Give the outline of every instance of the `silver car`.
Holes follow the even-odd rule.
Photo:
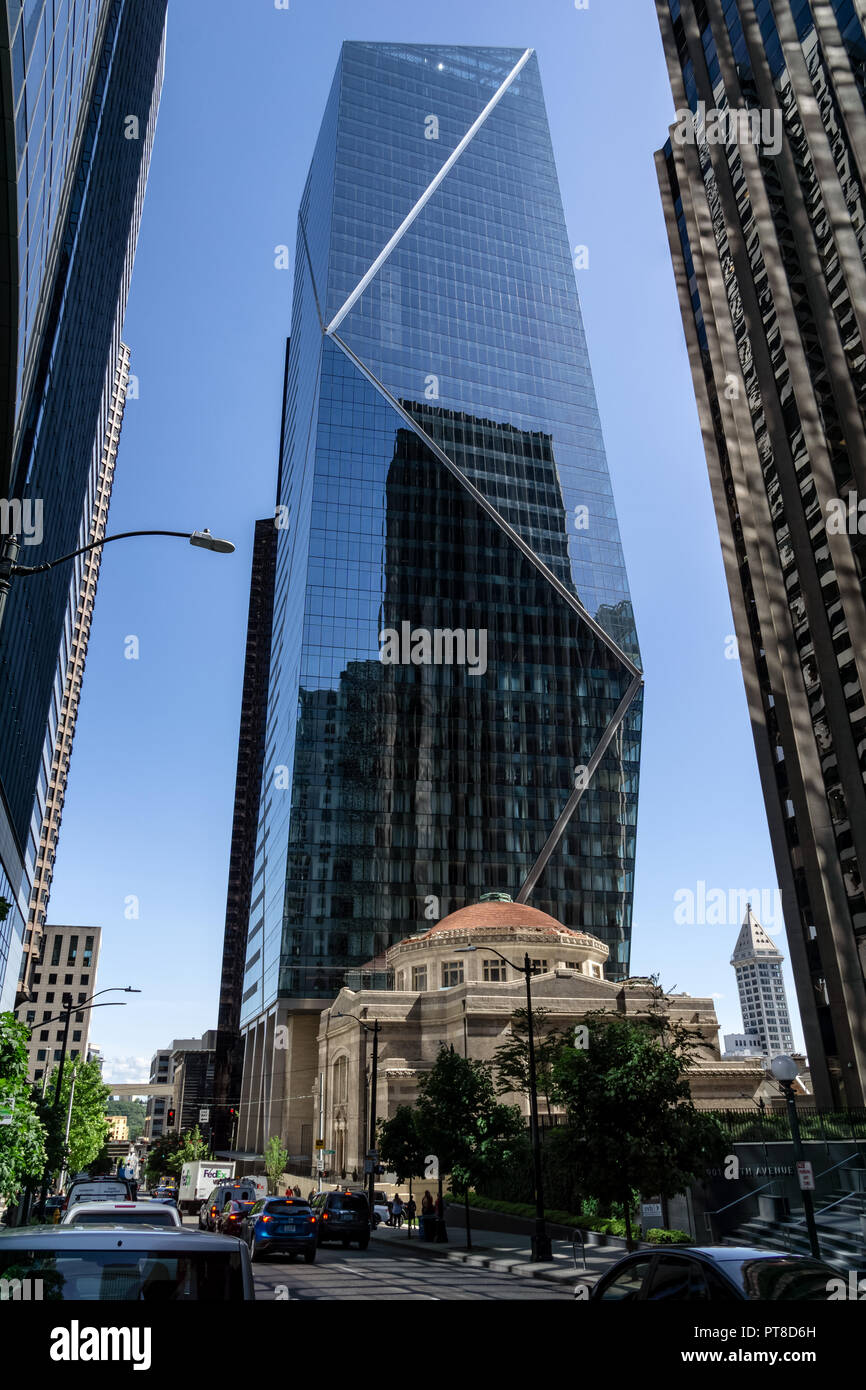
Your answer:
[[[19,1286],[16,1296],[33,1301],[130,1301],[159,1303],[200,1301],[211,1302],[255,1300],[249,1252],[244,1244],[233,1238],[176,1228],[106,1224],[95,1226],[22,1227],[0,1232],[0,1281]]]

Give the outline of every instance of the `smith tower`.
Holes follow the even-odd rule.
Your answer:
[[[352,970],[377,977],[385,947],[492,890],[508,893],[606,941],[613,978],[628,975],[636,822],[641,696],[638,646],[537,62],[533,50],[348,43],[343,46],[300,208],[277,514],[276,580],[264,763],[241,1016],[246,1045],[238,1148],[252,1150],[279,1129],[293,1154],[310,1161],[318,1016]]]
[[[656,0],[678,120],[656,160],[701,424],[815,1096],[822,1106],[866,1104],[866,609],[863,589],[866,560],[866,213],[866,36],[851,0]]]

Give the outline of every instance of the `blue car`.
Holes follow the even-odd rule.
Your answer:
[[[251,1261],[265,1259],[274,1254],[285,1254],[291,1257],[302,1254],[306,1263],[311,1264],[315,1261],[317,1246],[317,1219],[307,1201],[291,1196],[262,1198],[254,1203],[241,1222],[238,1237],[248,1245]]]

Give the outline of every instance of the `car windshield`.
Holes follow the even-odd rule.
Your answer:
[[[278,1201],[269,1202],[264,1209],[267,1214],[292,1214],[300,1216],[311,1215],[311,1210],[309,1204],[300,1200]]]
[[[829,1281],[836,1277],[836,1272],[828,1266],[814,1260],[780,1255],[778,1259],[772,1258],[720,1261],[720,1266],[749,1299],[765,1301],[792,1300],[828,1300],[830,1296]]]
[[[70,1202],[74,1203],[86,1201],[115,1200],[119,1197],[126,1198],[128,1195],[126,1185],[119,1183],[78,1184],[70,1193]]]
[[[103,1212],[83,1212],[76,1215],[67,1224],[75,1226],[86,1226],[111,1224],[134,1225],[150,1225],[169,1226],[176,1229],[177,1225],[169,1210],[157,1207],[148,1211],[118,1211],[110,1206]]]
[[[332,1194],[330,1201],[331,1208],[335,1210],[351,1210],[359,1213],[363,1213],[367,1211],[367,1201],[366,1197],[348,1193],[344,1194]]]
[[[98,1300],[163,1302],[172,1301],[223,1301],[243,1299],[244,1295],[240,1256],[232,1252],[184,1252],[170,1249],[84,1250],[40,1248],[36,1250],[5,1250],[0,1253],[0,1279],[40,1281],[33,1296],[48,1301]]]

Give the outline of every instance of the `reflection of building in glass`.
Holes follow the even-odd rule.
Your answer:
[[[866,41],[855,5],[751,0],[709,6],[700,0],[660,0],[658,8],[676,107],[683,112],[739,110],[762,114],[760,142],[713,143],[709,125],[692,124],[688,141],[675,130],[656,158],[727,576],[814,1089],[820,1104],[862,1106],[866,1100],[866,735],[866,609],[863,596],[866,538],[856,505],[866,494],[866,227],[864,215]]]
[[[166,0],[19,0],[2,7],[6,44],[0,42],[0,102],[6,135],[0,160],[3,204],[0,264],[0,497],[43,508],[40,542],[22,547],[19,563],[37,566],[88,544],[99,505],[100,479],[119,425],[115,390],[127,364],[121,334],[163,79]],[[73,637],[78,603],[87,579],[85,556],[36,578],[13,580],[0,629],[0,895],[13,906],[0,926],[0,1009],[12,1007],[49,793],[58,791],[54,759],[66,677],[74,665]],[[43,880],[34,916],[46,905],[48,889]]]
[[[254,1149],[278,1126],[292,1152],[303,1155],[313,1117],[318,1013],[346,975],[379,959],[390,944],[493,888],[517,893],[635,677],[604,637],[615,626],[630,658],[638,658],[619,539],[536,60],[518,51],[346,43],[302,200],[279,499],[291,524],[279,533],[266,742],[241,1018],[246,1048],[238,1147]],[[532,905],[605,941],[612,977],[628,974],[640,719],[639,699],[632,706],[532,894]],[[385,664],[380,658],[380,633],[421,630],[486,636],[486,661]],[[418,213],[359,294],[354,293],[412,206]],[[439,141],[424,139],[425,116],[440,110]],[[499,98],[468,144],[460,144],[496,94]],[[422,197],[457,150],[444,182]],[[585,625],[581,603],[604,632]]]

